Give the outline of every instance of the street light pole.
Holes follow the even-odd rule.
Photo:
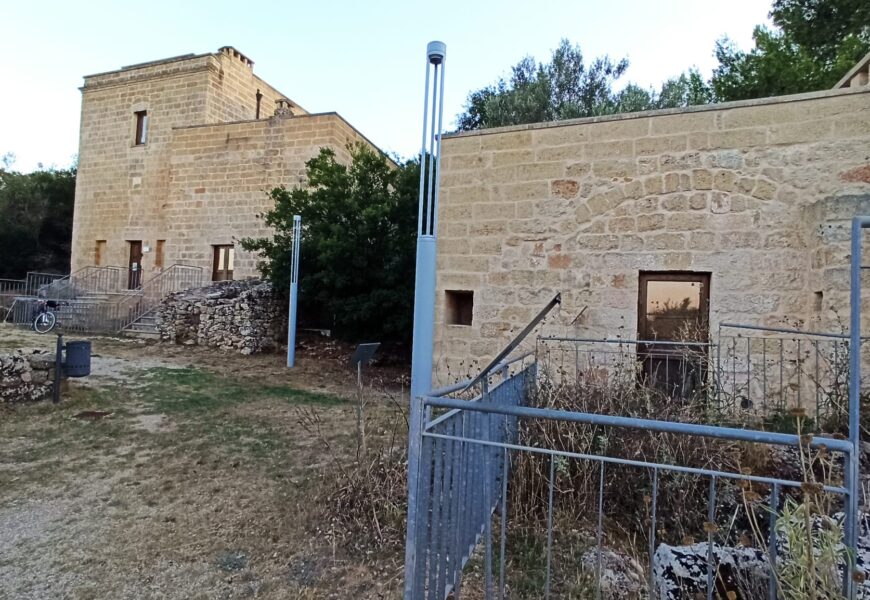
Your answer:
[[[434,313],[435,307],[437,216],[438,210],[443,109],[444,66],[447,46],[441,41],[431,41],[427,47],[422,141],[420,163],[420,179],[413,332],[412,359],[409,418],[408,471],[408,502],[404,596],[405,600],[415,600],[414,580],[417,566],[416,542],[420,519],[424,516],[418,515],[417,501],[421,455],[423,418],[422,396],[432,390]],[[428,114],[431,99],[431,122]]]

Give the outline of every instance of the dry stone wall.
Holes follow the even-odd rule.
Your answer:
[[[42,400],[51,395],[53,383],[55,358],[53,354],[48,352],[34,351],[28,352],[19,350],[13,352],[0,354],[0,403],[12,403]]]
[[[286,308],[274,292],[270,283],[256,280],[218,282],[210,286],[172,294],[165,299],[155,313],[158,331],[162,341],[188,345],[200,345],[235,351],[247,355],[276,349],[286,330]]]
[[[448,372],[486,362],[558,292],[562,292],[563,306],[542,330],[547,334],[597,337],[636,336],[639,275],[640,271],[694,271],[711,273],[710,314],[712,328],[725,321],[838,331],[848,310],[849,219],[856,214],[870,214],[870,87],[762,100],[453,134],[443,140],[436,318],[436,367],[439,383],[449,382]],[[448,324],[446,290],[473,291],[472,325]]]

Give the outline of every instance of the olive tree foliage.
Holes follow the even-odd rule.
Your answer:
[[[464,111],[456,118],[459,131],[536,122],[544,122],[660,108],[668,108],[708,102],[712,99],[707,84],[695,69],[667,81],[660,90],[646,89],[630,83],[620,91],[615,91],[616,84],[624,75],[629,65],[628,59],[614,60],[607,56],[597,57],[587,64],[579,45],[573,45],[564,38],[553,52],[549,61],[545,63],[536,62],[532,57],[525,57],[512,67],[509,79],[501,78],[496,83],[472,92],[468,95]]]
[[[384,155],[358,143],[350,148],[351,164],[340,163],[333,149],[324,148],[306,163],[306,182],[294,189],[276,188],[269,193],[275,205],[261,217],[275,231],[272,237],[241,239],[241,247],[260,254],[260,272],[280,290],[288,290],[290,282],[293,215],[302,217],[299,294],[299,321],[307,325],[332,329],[337,337],[351,341],[410,341],[412,325],[417,202],[419,185],[419,163],[415,160],[396,166]]]
[[[718,64],[710,81],[718,101],[738,100],[829,89],[870,50],[870,3],[865,0],[774,0],[770,15],[775,27],[756,26],[753,34],[754,46],[750,51],[741,50],[726,36],[717,42],[715,52]]]
[[[14,169],[14,155],[6,154],[0,157],[0,258],[0,278],[23,278],[27,271],[65,273],[69,270],[76,174],[75,166],[65,169],[41,168],[30,173],[21,173]]]

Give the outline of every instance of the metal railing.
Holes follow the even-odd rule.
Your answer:
[[[418,514],[429,517],[418,520],[414,537],[416,566],[410,592],[412,598],[446,598],[452,591],[458,596],[463,570],[481,539],[492,540],[492,516],[505,492],[509,466],[503,455],[486,445],[472,447],[460,441],[466,436],[477,437],[491,443],[514,444],[517,436],[515,420],[499,421],[479,412],[468,412],[463,409],[468,403],[516,407],[523,402],[527,386],[534,377],[534,364],[526,364],[531,355],[525,355],[517,359],[501,363],[476,385],[477,395],[455,407],[436,406],[435,400],[448,398],[452,395],[469,395],[471,379],[434,392],[424,400],[425,412],[422,446]],[[487,556],[491,558],[492,547],[489,542],[486,546]]]
[[[520,597],[602,597],[602,560],[618,540],[614,530],[641,544],[635,558],[646,565],[644,579],[636,591],[645,597],[725,597],[729,591],[777,599],[779,578],[770,576],[770,566],[782,560],[783,546],[777,539],[777,522],[785,495],[806,485],[801,478],[757,476],[742,471],[610,455],[600,452],[542,446],[517,433],[532,423],[546,421],[553,427],[585,427],[607,437],[615,429],[647,435],[674,435],[745,444],[782,446],[801,453],[804,441],[797,435],[524,406],[526,386],[535,367],[530,366],[473,401],[431,395],[423,399],[428,411],[448,411],[428,418],[425,425],[420,512],[430,517],[416,532],[417,558],[413,598],[428,599],[458,598],[462,585],[471,597],[498,598],[516,597],[506,591],[520,589]],[[701,498],[695,523],[688,514],[677,515],[686,531],[694,532],[703,541],[677,540],[680,555],[694,554],[694,562],[682,566],[696,577],[674,575],[681,567],[664,561],[674,539],[664,528],[662,513],[675,508],[663,504],[661,494],[667,480],[672,501],[675,484],[680,494],[697,493]],[[542,461],[541,527],[531,544],[527,539],[529,525],[518,523],[512,511],[527,512],[530,506],[512,507],[509,486],[525,484],[509,477],[512,469],[523,460]],[[742,513],[747,520],[750,512],[764,514],[764,538],[751,551],[740,538],[743,531],[734,525]],[[607,506],[624,502],[623,495],[635,495],[644,494],[645,518],[642,522]],[[853,446],[846,440],[817,437],[808,442],[811,447],[850,458]],[[575,486],[578,472],[591,476],[596,493],[592,502],[578,504]],[[749,512],[733,501],[734,490],[752,488],[759,497]],[[837,504],[848,505],[850,490],[840,485],[823,485],[820,492],[838,498]],[[479,572],[462,574],[472,555],[480,558]],[[740,564],[753,571],[754,580],[733,575]],[[590,534],[579,540],[571,533],[585,528]],[[516,565],[539,570],[519,574]],[[840,564],[841,574],[846,562],[845,554]],[[530,559],[529,546],[537,549]]]
[[[135,290],[121,289],[125,281],[126,270],[118,267],[88,267],[58,283],[45,285],[39,290],[40,297],[63,301],[55,310],[59,324],[65,331],[76,332],[116,333],[121,331],[152,310],[169,294],[191,288],[200,287],[203,282],[203,268],[184,265],[172,265],[145,282]],[[37,296],[18,297],[10,313],[11,322],[29,326],[35,316]]]
[[[535,345],[542,375],[555,382],[587,386],[601,385],[646,386],[664,396],[684,400],[703,400],[713,422],[729,421],[750,424],[784,416],[794,409],[803,408],[812,421],[808,424],[815,430],[832,431],[845,426],[847,420],[849,341],[847,335],[723,322],[710,342],[679,342],[675,341],[566,337],[540,337]],[[870,347],[862,343],[862,354]]]

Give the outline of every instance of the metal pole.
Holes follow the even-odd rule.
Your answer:
[[[63,335],[57,334],[56,351],[54,376],[53,397],[53,403],[56,404],[60,402],[60,391],[62,371],[63,366],[62,359],[62,354],[64,346],[63,341]]]
[[[417,533],[419,529],[418,519],[427,517],[424,513],[418,516],[418,492],[422,445],[423,415],[422,396],[430,391],[432,386],[436,251],[436,227],[437,213],[434,209],[433,190],[437,188],[438,175],[440,171],[440,117],[443,100],[443,81],[446,44],[435,40],[427,45],[422,144],[420,160],[421,178],[420,182],[416,265],[409,423],[408,464],[408,502],[404,596],[405,600],[419,600],[424,590],[414,590],[415,574],[417,567]],[[433,81],[432,112],[432,126],[427,135],[428,121],[430,73]],[[426,181],[427,141],[434,152],[438,138],[437,155],[428,157],[430,162],[428,187]],[[437,113],[439,117],[437,123],[434,118]]]
[[[298,298],[299,254],[301,231],[301,215],[294,215],[293,240],[291,262],[291,277],[289,306],[288,333],[287,364],[288,368],[294,367],[295,363],[295,352]]]
[[[870,227],[870,217],[855,217],[852,222],[851,237],[850,294],[850,311],[849,384],[848,388],[849,398],[849,441],[851,446],[845,477],[845,486],[849,491],[848,496],[849,500],[845,518],[845,545],[854,552],[857,550],[859,497],[858,492],[860,481],[859,451],[860,447],[860,393],[861,359],[860,355],[861,341],[861,253],[862,229]],[[853,554],[845,578],[847,598],[855,598],[856,591],[852,576],[855,566],[855,554]]]

